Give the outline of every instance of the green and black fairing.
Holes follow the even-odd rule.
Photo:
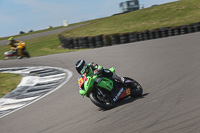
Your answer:
[[[91,73],[91,71],[84,75],[82,75],[78,78],[79,88],[80,88],[79,93],[84,96],[89,96],[90,93],[94,87],[104,88],[105,89],[109,91],[111,91],[113,88],[113,81],[111,79],[104,77],[103,78],[101,74],[99,75],[93,75],[93,70]],[[115,72],[115,68],[113,67],[109,69],[111,72]]]
[[[95,64],[94,66],[92,63],[88,63],[90,64],[87,64],[88,72],[87,71],[86,76],[92,76],[93,75],[95,70],[98,71],[104,70],[103,69],[103,67],[99,65]]]

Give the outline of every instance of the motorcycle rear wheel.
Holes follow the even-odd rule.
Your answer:
[[[126,81],[127,80],[131,80],[134,87],[136,86],[136,88],[131,87],[131,97],[140,97],[143,93],[143,89],[141,85],[135,80],[128,77],[124,77]]]
[[[30,58],[30,57],[29,53],[25,50],[24,49],[23,53],[25,57]]]
[[[91,93],[89,96],[89,97],[92,102],[93,103],[97,106],[103,109],[110,109],[114,107],[115,105],[114,106],[114,101],[111,99],[107,99],[110,101],[108,102],[104,101],[99,98],[98,99],[98,94],[96,93]]]
[[[133,84],[134,84],[138,87],[136,88],[131,88],[131,97],[140,97],[143,93],[143,88],[142,87],[137,81],[133,80]]]

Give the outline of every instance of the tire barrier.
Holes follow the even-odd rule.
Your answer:
[[[120,35],[118,34],[112,34],[111,37],[111,43],[112,45],[116,45],[120,44]]]
[[[156,34],[154,30],[150,30],[152,31],[149,31],[149,38],[152,39],[156,39]]]
[[[155,32],[156,39],[157,38],[162,38],[161,30],[160,29],[156,29]]]
[[[180,35],[181,33],[181,28],[180,27],[176,27],[174,31],[174,35]]]
[[[199,23],[195,23],[194,26],[196,32],[200,31],[200,21]]]
[[[150,38],[150,32],[151,31],[147,30],[145,31],[144,32],[144,40],[149,40]]]
[[[169,36],[168,31],[169,27],[167,27],[159,29],[161,30],[161,36],[164,37],[168,37]]]
[[[137,42],[138,40],[138,33],[136,32],[130,32],[129,35],[129,42]]]
[[[138,35],[138,41],[144,41],[144,32],[139,32]]]
[[[95,37],[88,37],[89,47],[91,48],[95,48],[96,46],[96,42],[95,44],[96,40],[95,42]]]
[[[104,45],[103,40],[103,35],[97,35],[99,36],[95,36],[95,41],[97,49],[98,47],[102,47]]]
[[[194,25],[189,25],[188,28],[188,32],[191,33],[195,32],[195,30]]]
[[[187,34],[188,33],[188,29],[186,25],[184,25],[180,27],[181,29],[181,34]]]
[[[103,39],[104,46],[111,46],[112,44],[110,35],[105,35],[104,34]]]
[[[78,38],[75,38],[73,39],[74,49],[79,49],[80,47],[79,48]]]
[[[113,34],[107,35],[103,35],[84,37],[76,37],[72,38],[63,37],[61,33],[59,36],[58,35],[62,47],[64,48],[73,49],[95,48],[106,46],[117,45],[121,44],[130,43],[141,41],[149,40],[154,39],[167,37],[186,34],[197,32],[199,32],[200,30],[200,22],[197,23],[193,23],[188,25],[184,25],[175,27],[165,27],[152,30],[148,30],[140,32],[136,32],[120,33]]]
[[[176,28],[169,28],[168,31],[169,36],[174,36],[175,34],[174,35],[175,31],[174,33],[175,29]]]
[[[120,44],[129,43],[129,39],[128,35],[130,34],[127,33],[122,33],[124,34],[120,34]]]
[[[80,49],[87,48],[89,47],[88,38],[89,37],[82,37],[78,38],[78,44]]]

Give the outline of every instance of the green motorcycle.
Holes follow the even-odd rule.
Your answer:
[[[86,96],[97,106],[103,109],[110,109],[114,107],[118,101],[130,96],[133,97],[138,97],[142,95],[143,91],[143,89],[141,85],[136,81],[130,78],[126,77],[124,77],[125,81],[126,84],[123,84],[111,78],[107,77],[105,77],[101,74],[90,76],[86,76],[86,74],[84,75],[82,75],[78,78],[79,90],[80,88],[79,92],[81,95]],[[110,71],[114,73],[115,72],[115,68],[113,67],[109,69],[104,69],[104,71]]]

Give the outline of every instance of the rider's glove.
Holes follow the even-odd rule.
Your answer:
[[[98,75],[102,73],[103,69],[98,69],[94,71],[94,75]]]

